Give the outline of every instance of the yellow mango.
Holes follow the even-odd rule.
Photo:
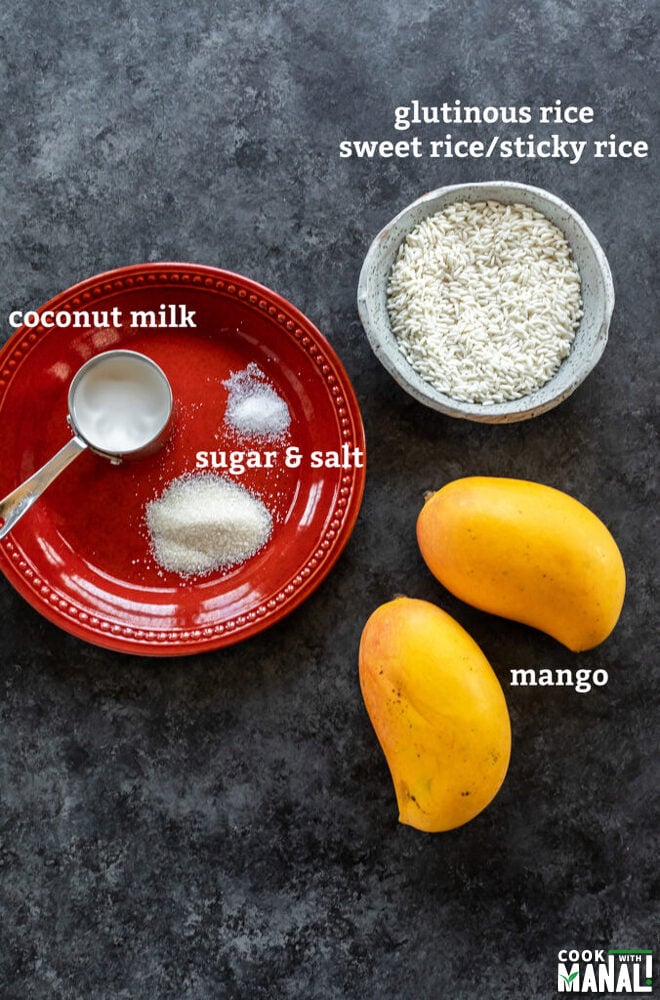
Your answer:
[[[362,633],[359,657],[360,684],[365,705],[391,771],[401,822],[428,833],[453,829],[471,820],[491,802],[505,778],[510,757],[511,733],[506,701],[497,678],[477,644],[455,620],[430,602],[402,597],[380,606],[369,618]]]
[[[417,536],[421,553],[432,573],[453,595],[482,610],[511,619],[544,631],[575,652],[592,648],[605,640],[614,627],[621,612],[625,590],[625,571],[621,554],[610,532],[594,513],[564,492],[538,483],[506,478],[470,477],[451,482],[429,497],[417,521]]]

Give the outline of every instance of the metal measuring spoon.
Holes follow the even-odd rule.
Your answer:
[[[149,358],[137,352],[126,350],[112,350],[93,357],[80,368],[70,384],[68,396],[68,420],[74,435],[50,460],[0,502],[0,539],[4,537],[43,492],[75,458],[88,448],[114,464],[147,456],[163,445],[169,431],[173,406],[172,392],[167,378],[158,365]]]

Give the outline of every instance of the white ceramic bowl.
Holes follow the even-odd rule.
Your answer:
[[[402,211],[376,236],[364,260],[358,287],[358,307],[361,320],[374,353],[397,382],[411,395],[423,404],[454,417],[489,423],[513,422],[531,418],[552,408],[568,397],[582,382],[600,359],[606,344],[614,302],[614,291],[610,268],[602,248],[581,217],[567,204],[543,189],[515,182],[485,182],[449,186],[427,193]],[[399,349],[390,325],[387,308],[387,281],[399,247],[409,232],[424,218],[440,211],[457,201],[477,202],[486,200],[525,204],[542,213],[563,232],[570,246],[580,273],[584,313],[569,354],[549,381],[533,392],[516,400],[495,404],[463,403],[437,390],[414,370]]]

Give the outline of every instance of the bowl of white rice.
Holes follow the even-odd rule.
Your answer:
[[[490,423],[518,422],[548,411],[568,397],[594,368],[605,348],[614,302],[612,275],[605,254],[583,219],[567,203],[541,189],[512,181],[451,185],[426,194],[399,213],[375,238],[366,256],[359,279],[358,304],[360,318],[375,355],[403,389],[419,401],[450,416]]]

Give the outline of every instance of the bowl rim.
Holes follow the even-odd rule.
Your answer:
[[[555,407],[573,393],[598,363],[606,346],[615,297],[611,270],[606,256],[599,242],[580,214],[562,199],[543,188],[521,182],[489,180],[448,185],[426,192],[403,208],[381,229],[372,241],[363,261],[358,282],[357,299],[358,313],[368,340],[375,355],[392,377],[408,394],[426,406],[456,418],[488,423],[508,423],[532,418]],[[529,194],[569,216],[581,232],[593,253],[602,282],[597,329],[592,350],[575,371],[567,386],[553,395],[552,384],[558,372],[548,381],[528,395],[501,403],[484,404],[464,403],[441,392],[421,377],[402,354],[393,356],[386,341],[387,336],[394,338],[390,326],[384,332],[369,306],[369,294],[373,289],[375,266],[392,231],[397,224],[414,216],[420,207],[429,206],[426,216],[442,210],[442,203],[450,204],[460,199],[460,193],[476,190],[476,196],[469,201],[487,200],[478,196],[492,191],[491,200],[497,200],[497,192],[520,193],[522,202]],[[408,233],[421,219],[416,219],[407,228]],[[554,222],[566,234],[562,225]]]

